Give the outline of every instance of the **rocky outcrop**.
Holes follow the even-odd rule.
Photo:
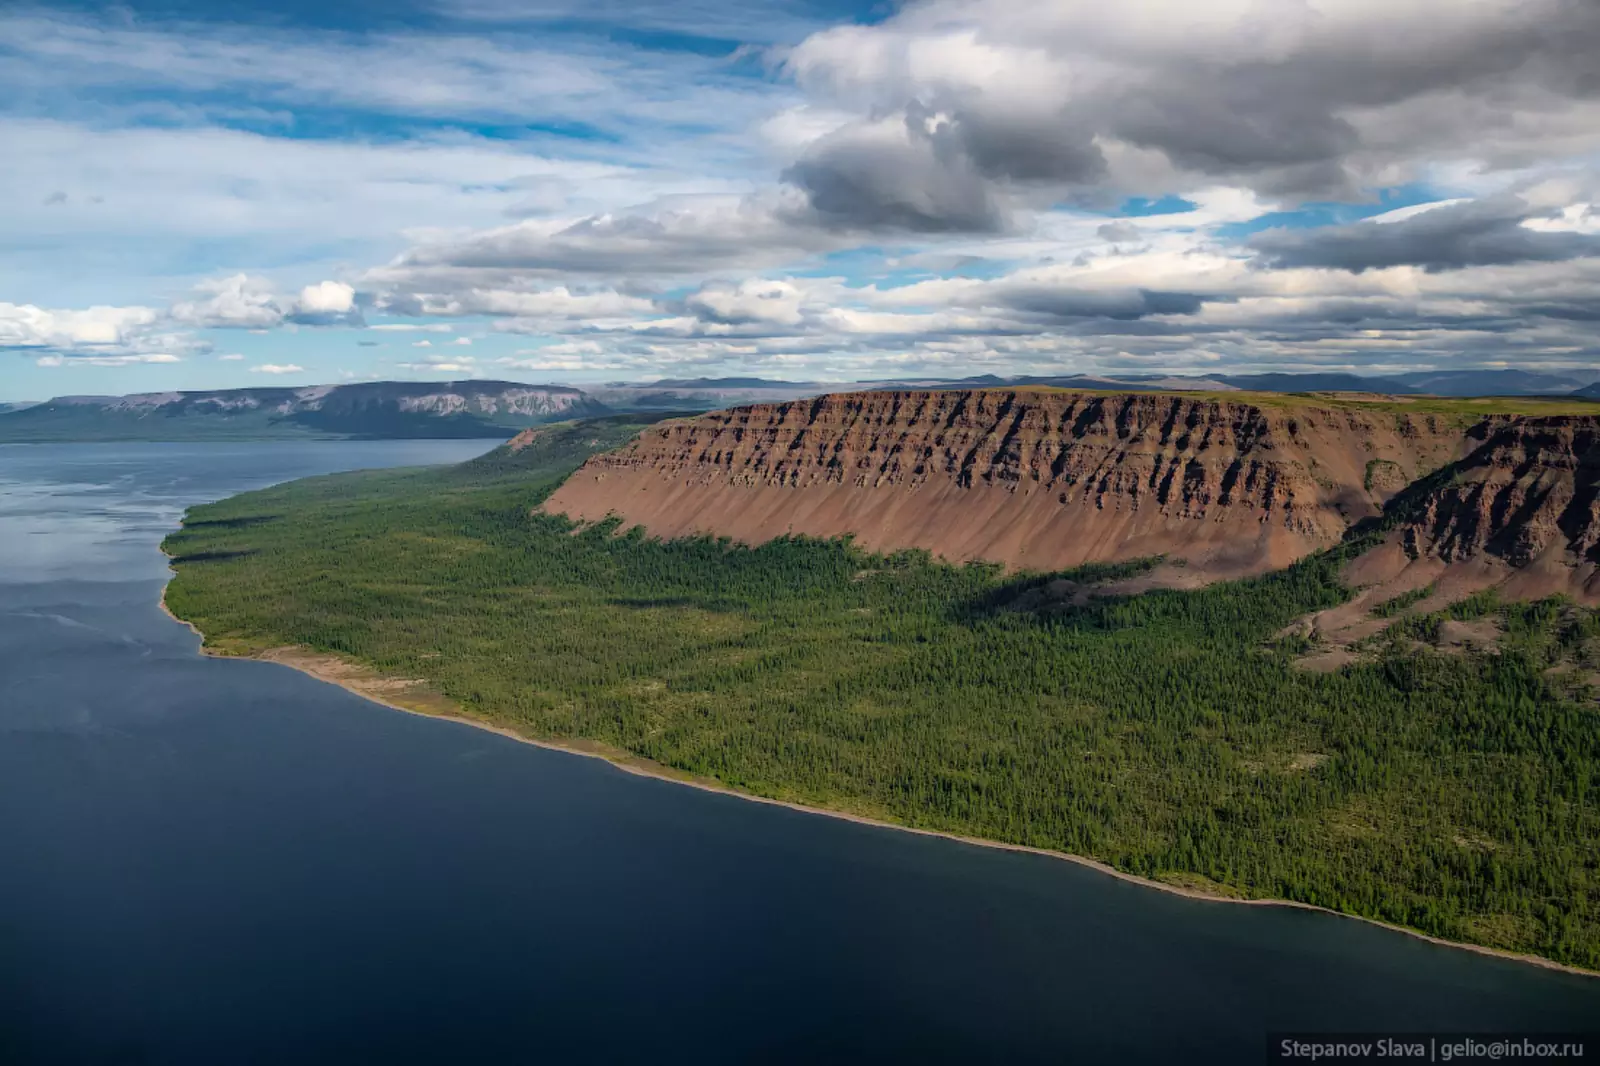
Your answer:
[[[1558,418],[1522,418],[1492,430],[1483,444],[1466,458],[1442,473],[1437,485],[1423,486],[1402,527],[1405,547],[1411,557],[1431,556],[1452,563],[1488,553],[1515,567],[1525,567],[1554,553],[1568,557],[1572,563],[1600,562],[1600,417],[1562,417]]]
[[[1336,542],[1352,522],[1378,513],[1386,499],[1419,476],[1460,458],[1471,441],[1460,421],[1293,398],[1251,400],[1143,393],[1120,395],[1040,390],[966,390],[851,393],[740,408],[653,427],[623,449],[593,458],[546,502],[546,509],[591,521],[614,515],[664,537],[706,532],[755,543],[788,533],[821,536],[850,535],[870,549],[922,548],[952,560],[981,559],[1038,570],[1167,554],[1215,576],[1262,572]]]

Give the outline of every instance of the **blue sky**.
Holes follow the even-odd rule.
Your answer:
[[[817,380],[990,373],[1184,373],[1522,366],[1586,370],[1600,361],[1591,326],[1600,314],[1600,98],[1586,70],[1600,43],[1597,9],[1562,1],[1316,0],[1300,4],[958,0],[917,3],[434,0],[428,3],[170,3],[10,5],[0,15],[0,295],[0,398],[388,378],[482,377],[571,382],[726,374]]]

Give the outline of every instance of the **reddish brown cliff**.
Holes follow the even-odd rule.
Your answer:
[[[1496,429],[1483,445],[1445,473],[1449,475],[1421,495],[1404,527],[1404,544],[1411,557],[1432,556],[1451,563],[1488,553],[1513,566],[1521,568],[1556,553],[1572,564],[1600,561],[1600,419],[1589,417],[1524,418]]]
[[[1285,398],[1260,403],[1179,395],[977,390],[855,393],[736,409],[652,427],[627,447],[592,459],[546,502],[546,509],[590,521],[614,514],[661,537],[706,532],[755,543],[788,533],[822,536],[849,534],[870,550],[922,547],[951,560],[984,559],[1032,569],[1056,569],[1097,561],[1169,555],[1210,576],[1264,572],[1338,540],[1350,522],[1377,512],[1384,500],[1422,474],[1455,460],[1476,444],[1456,421]]]

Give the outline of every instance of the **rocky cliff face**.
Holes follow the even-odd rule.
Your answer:
[[[788,533],[827,536],[849,534],[872,550],[920,547],[953,560],[984,559],[1038,570],[1157,555],[1177,556],[1212,576],[1260,572],[1337,541],[1351,522],[1378,512],[1386,498],[1422,474],[1459,458],[1470,441],[1459,422],[1294,400],[1267,404],[1179,395],[969,390],[853,393],[735,409],[653,427],[624,449],[593,458],[547,502],[546,509],[593,521],[613,513],[662,537],[708,532],[754,543]]]
[[[1423,486],[1402,527],[1406,552],[1413,557],[1431,556],[1452,563],[1487,554],[1520,568],[1557,553],[1573,563],[1600,562],[1600,417],[1564,417],[1560,418],[1524,418],[1493,429],[1478,449],[1443,473],[1437,485]]]

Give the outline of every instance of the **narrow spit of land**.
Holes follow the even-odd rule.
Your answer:
[[[1584,612],[1505,608],[1509,641],[1494,654],[1437,654],[1400,635],[1338,673],[1296,670],[1294,640],[1277,638],[1294,619],[1346,600],[1337,552],[1258,579],[1134,597],[1040,602],[1041,577],[938,564],[915,552],[873,557],[842,542],[782,540],[754,549],[706,539],[663,542],[533,512],[583,456],[628,430],[574,426],[453,470],[317,478],[196,509],[166,545],[177,569],[167,603],[221,654],[277,657],[403,709],[454,716],[537,742],[617,759],[624,767],[861,820],[1075,857],[1186,892],[1323,907],[1456,942],[1600,970],[1600,720],[1594,707],[1546,678],[1549,657],[1594,628]],[[1054,578],[1084,584],[1124,575],[1124,566]]]

